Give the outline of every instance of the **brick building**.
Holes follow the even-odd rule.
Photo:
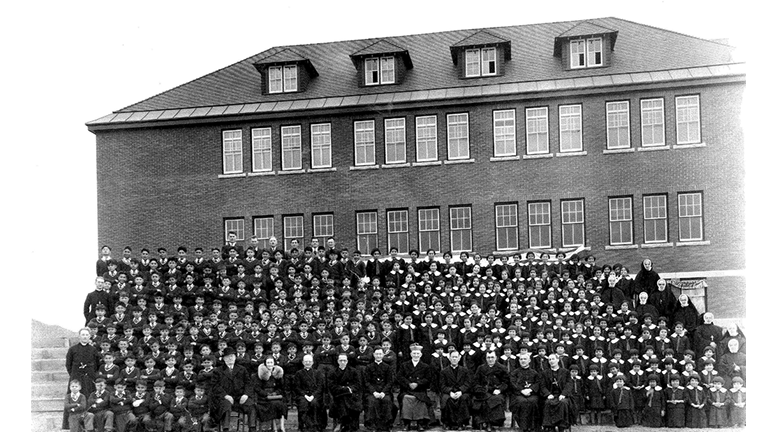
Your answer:
[[[139,247],[218,246],[231,229],[244,241],[255,234],[264,240],[275,234],[284,243],[334,236],[340,244],[366,252],[373,248],[464,250],[510,255],[516,251],[588,246],[599,263],[623,263],[636,273],[642,258],[652,257],[660,274],[693,286],[707,282],[706,305],[720,316],[744,316],[744,141],[739,115],[745,83],[744,65],[735,62],[728,45],[614,18],[456,31],[273,48],[86,124],[97,140],[99,244]]]

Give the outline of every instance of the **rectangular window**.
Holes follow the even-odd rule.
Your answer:
[[[452,252],[471,251],[472,247],[471,207],[450,207],[450,234],[451,248]]]
[[[427,209],[418,209],[418,216],[419,242],[419,250],[423,252],[432,249],[436,251],[440,251],[440,218],[439,209],[435,208],[431,208]]]
[[[355,163],[357,166],[366,165],[375,165],[375,147],[374,124],[373,120],[361,121],[354,122],[354,129]]]
[[[326,244],[326,240],[330,237],[334,237],[334,218],[333,214],[330,213],[326,214],[313,214],[313,237],[318,239],[320,244]]]
[[[222,131],[223,149],[223,173],[226,174],[243,173],[242,156],[242,130]]]
[[[295,216],[283,216],[284,240],[284,250],[290,250],[291,241],[297,238],[300,244],[304,244],[304,219],[302,215]]]
[[[602,38],[591,38],[586,41],[587,45],[587,67],[594,67],[603,65],[602,48]]]
[[[269,93],[277,93],[298,91],[297,65],[288,65],[286,66],[272,66],[268,68],[268,72],[269,84],[268,89]]]
[[[607,119],[607,149],[619,149],[630,148],[630,126],[629,103],[627,100],[620,102],[610,102],[606,103]]]
[[[245,240],[244,219],[240,218],[233,219],[224,219],[224,237],[226,241],[229,232],[234,232],[237,236],[236,240],[241,241]]]
[[[496,75],[496,48],[482,48],[480,49],[469,49],[465,51],[465,60],[466,64],[465,75],[467,77],[472,77]]]
[[[395,82],[395,77],[394,56],[387,56],[389,57],[371,58],[365,59],[365,85],[392,84]]]
[[[271,217],[258,217],[254,219],[254,235],[258,238],[259,242],[259,247],[264,248],[268,248],[270,245],[269,241],[270,237],[274,236],[274,218],[270,216]]]
[[[559,107],[559,124],[560,146],[560,152],[574,152],[583,150],[582,139],[582,105],[563,105]]]
[[[573,68],[596,67],[604,65],[603,64],[602,38],[579,39],[570,41],[570,67]]]
[[[302,159],[301,136],[301,126],[289,126],[281,128],[282,142],[282,170],[289,170],[302,169]]]
[[[622,245],[633,244],[633,228],[632,201],[632,197],[622,197],[618,198],[609,198],[609,205],[610,241],[610,245]]]
[[[496,250],[513,250],[518,249],[518,209],[517,204],[497,204],[495,207],[496,245]]]
[[[645,243],[663,243],[668,241],[667,236],[667,203],[665,195],[651,195],[643,197],[644,229],[644,239]]]
[[[356,212],[357,238],[357,246],[359,250],[368,253],[374,248],[378,247],[378,233],[377,212]]]
[[[512,156],[516,155],[515,128],[515,110],[501,110],[493,112],[494,132],[494,156]]]
[[[571,40],[570,43],[570,68],[581,68],[585,67],[586,63],[585,44],[585,40]]]
[[[676,111],[677,133],[677,144],[689,144],[701,142],[700,133],[699,95],[693,96],[684,96],[675,98]]]
[[[541,154],[549,152],[548,141],[548,112],[546,106],[541,108],[531,108],[526,110],[526,128],[527,154]]]
[[[703,222],[702,193],[682,193],[678,195],[678,214],[679,236],[679,241],[699,241],[703,240]]]
[[[528,215],[529,237],[529,248],[547,248],[551,247],[551,206],[550,202],[533,202],[527,204]]]
[[[408,212],[407,210],[393,210],[387,212],[388,248],[397,247],[399,253],[409,253],[409,235]]]
[[[271,128],[256,128],[252,129],[252,143],[253,165],[252,169],[254,172],[267,171],[272,171],[272,153]]]
[[[451,114],[447,116],[448,124],[448,160],[461,159],[469,159],[469,142],[468,119],[468,114],[464,113],[462,114]]]
[[[328,168],[332,166],[331,151],[331,124],[327,123],[322,124],[315,124],[311,125],[311,164],[312,168]]]
[[[436,161],[438,157],[437,154],[437,131],[436,116],[416,117],[416,159],[418,162],[429,161]]]
[[[405,118],[400,118],[398,119],[386,119],[384,123],[385,129],[384,140],[385,138],[385,158],[386,164],[399,163],[406,163],[406,149],[405,126]]]
[[[576,200],[561,200],[561,207],[562,237],[562,247],[580,246],[585,244],[585,219],[584,202],[581,198]]]
[[[661,146],[665,143],[664,120],[664,110],[663,99],[649,99],[641,101],[642,144],[644,147],[655,146]]]

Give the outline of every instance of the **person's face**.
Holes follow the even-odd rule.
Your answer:
[[[486,357],[487,364],[490,366],[492,366],[494,365],[496,360],[496,356],[493,352],[489,352]]]
[[[646,259],[644,260],[643,261],[643,265],[646,270],[652,270],[652,262],[650,259]]]
[[[229,233],[228,236],[228,241],[231,242],[235,242],[237,238],[235,233]]]
[[[730,339],[727,345],[728,345],[729,350],[733,353],[737,353],[739,349],[739,343],[737,339]]]
[[[225,356],[224,355],[223,360],[228,367],[233,367],[235,363],[236,357],[234,354],[230,354],[230,355]]]
[[[342,355],[340,356],[339,356],[337,361],[340,369],[345,369],[348,363],[348,359],[347,356],[343,355]]]
[[[277,238],[273,237],[272,237],[269,239],[269,243],[271,247],[273,247],[277,246]]]
[[[714,317],[713,314],[708,312],[703,315],[704,323],[707,324],[712,324],[713,318]]]
[[[82,329],[79,333],[79,341],[84,344],[88,343],[90,341],[91,337],[91,333],[90,331],[86,329]]]
[[[421,351],[416,349],[411,351],[411,357],[413,361],[419,361],[422,355]]]

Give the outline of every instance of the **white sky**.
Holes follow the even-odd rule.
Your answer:
[[[84,123],[275,46],[460,29],[561,21],[612,16],[704,38],[729,38],[731,44],[739,47],[738,58],[749,60],[748,98],[760,99],[767,88],[761,85],[769,78],[761,60],[774,54],[753,45],[771,35],[752,34],[752,28],[767,34],[774,26],[759,17],[773,14],[747,7],[748,2],[696,1],[557,1],[535,2],[501,1],[467,2],[436,1],[344,2],[303,0],[294,2],[52,1],[5,2],[1,8],[3,98],[1,119],[13,119],[2,129],[5,151],[3,176],[6,190],[3,208],[14,220],[2,224],[7,231],[4,262],[14,266],[3,269],[8,290],[18,291],[27,302],[4,306],[22,316],[77,330],[83,323],[81,312],[84,296],[93,288],[94,262],[98,254],[96,231],[95,140]],[[773,142],[756,143],[749,128],[750,148],[758,148],[758,156],[748,153],[748,159],[773,160]],[[747,126],[770,123],[766,113],[758,113],[747,106]],[[769,200],[749,199],[749,214],[766,213]],[[760,231],[748,220],[750,244],[758,243]],[[13,268],[17,266],[38,276],[34,281]],[[749,184],[763,181],[748,175]],[[118,252],[122,245],[113,245]]]

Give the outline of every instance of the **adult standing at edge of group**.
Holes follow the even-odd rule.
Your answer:
[[[221,255],[223,260],[229,259],[229,250],[233,248],[237,251],[238,257],[243,257],[245,253],[243,246],[237,243],[237,235],[234,231],[230,231],[227,235],[227,240],[226,244],[222,246],[221,251]]]
[[[69,375],[68,383],[74,380],[78,380],[81,384],[81,392],[86,395],[91,394],[95,389],[94,381],[96,378],[100,360],[98,349],[91,342],[91,334],[90,330],[86,328],[82,328],[79,332],[79,343],[70,347],[66,355],[66,369]],[[68,413],[64,412],[62,429],[69,429],[69,425],[67,417]]]
[[[111,249],[108,245],[103,245],[100,251],[101,255],[99,259],[97,260],[96,265],[96,276],[101,276],[108,271],[108,262],[112,261]]]
[[[96,318],[96,311],[98,306],[101,305],[105,307],[107,316],[112,312],[111,298],[105,280],[102,276],[98,276],[95,280],[95,290],[87,294],[83,308],[83,313],[85,320],[85,325],[87,325],[91,319]]]
[[[633,291],[637,296],[642,290],[651,294],[657,290],[657,283],[660,278],[659,274],[653,269],[653,264],[651,259],[647,258],[642,261],[640,270],[635,277],[633,285]]]

